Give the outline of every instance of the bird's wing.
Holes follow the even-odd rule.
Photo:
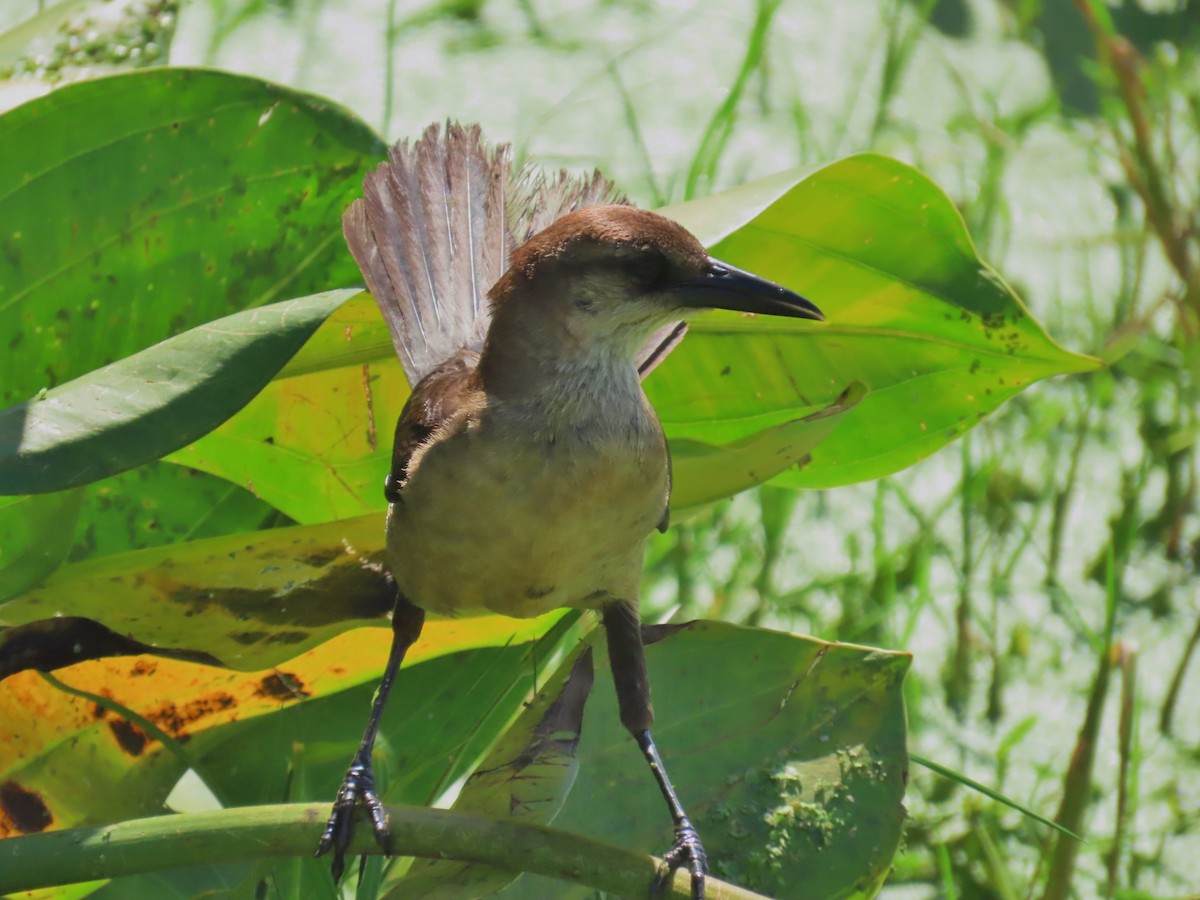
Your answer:
[[[418,383],[402,410],[395,429],[391,468],[385,483],[385,495],[390,502],[400,502],[412,458],[418,449],[437,433],[439,429],[466,405],[474,401],[479,388],[475,372],[478,362],[478,353],[463,349],[432,371]]]
[[[688,326],[686,322],[680,321],[666,324],[656,331],[640,350],[636,361],[640,379],[644,380],[683,339],[686,334]]]

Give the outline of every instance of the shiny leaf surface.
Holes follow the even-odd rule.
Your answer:
[[[0,412],[0,493],[14,494],[59,491],[85,484],[160,458],[202,436],[250,401],[338,305],[353,292],[342,290],[244,311],[189,330],[68,382]]]

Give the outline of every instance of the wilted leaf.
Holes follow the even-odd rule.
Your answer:
[[[167,793],[188,765],[194,765],[223,800],[244,804],[284,798],[294,740],[312,740],[336,750],[311,758],[312,771],[324,772],[319,784],[296,788],[308,798],[330,797],[358,739],[392,638],[388,627],[353,630],[272,669],[245,673],[146,656],[86,662],[56,672],[58,679],[84,695],[63,691],[33,671],[0,680],[0,721],[5,722],[7,739],[0,743],[0,837],[91,822],[105,822],[160,812]],[[502,715],[511,717],[524,695],[531,672],[525,658],[549,634],[540,652],[547,657],[567,631],[559,613],[521,623],[495,615],[460,621],[431,621],[409,653],[400,683],[413,691],[384,722],[382,752],[420,714],[440,683],[464,696],[462,714],[444,715],[445,733],[428,729],[425,738],[434,749],[425,766],[415,767],[436,782],[453,765],[452,752],[498,702],[490,692],[476,707],[469,703],[473,684],[508,698]],[[295,707],[309,723],[308,731],[289,732],[276,722],[253,732],[253,721],[274,718]],[[205,763],[206,753],[220,755],[226,741],[234,741],[236,764],[222,763],[219,770]],[[507,658],[510,683],[502,681],[496,661]],[[425,782],[419,802],[428,802],[429,784]],[[235,742],[248,735],[251,749]],[[436,664],[449,655],[454,662]]]
[[[226,666],[246,670],[276,664],[351,628],[377,623],[392,610],[396,590],[382,567],[384,527],[381,515],[371,515],[317,526],[286,527],[242,535],[234,535],[111,555],[63,566],[38,587],[0,606],[0,618],[13,626],[59,615],[86,616],[131,639],[157,646],[207,651]]]

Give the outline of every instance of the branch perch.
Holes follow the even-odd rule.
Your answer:
[[[328,814],[328,803],[249,807],[139,819],[109,825],[50,832],[0,840],[0,894],[179,867],[270,858],[310,856]],[[645,897],[662,860],[540,825],[430,808],[392,805],[387,808],[395,855],[456,859],[549,876],[629,897]],[[765,900],[759,895],[709,877],[706,884],[709,900]],[[359,829],[349,851],[356,855],[381,853],[369,828]],[[679,870],[663,897],[690,898],[688,873]]]

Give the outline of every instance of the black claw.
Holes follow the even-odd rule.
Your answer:
[[[676,828],[675,842],[664,856],[664,867],[659,871],[651,890],[652,894],[657,894],[667,887],[676,869],[686,866],[691,875],[691,888],[692,900],[705,900],[705,876],[707,872],[707,856],[697,832],[691,824],[686,820]]]
[[[339,881],[344,871],[345,855],[353,834],[355,809],[360,803],[366,809],[371,820],[376,840],[387,853],[390,848],[390,838],[385,811],[377,792],[369,758],[365,760],[356,760],[349,768],[338,792],[325,830],[318,844],[315,856],[319,857],[332,850],[333,854],[331,869],[335,883]]]

